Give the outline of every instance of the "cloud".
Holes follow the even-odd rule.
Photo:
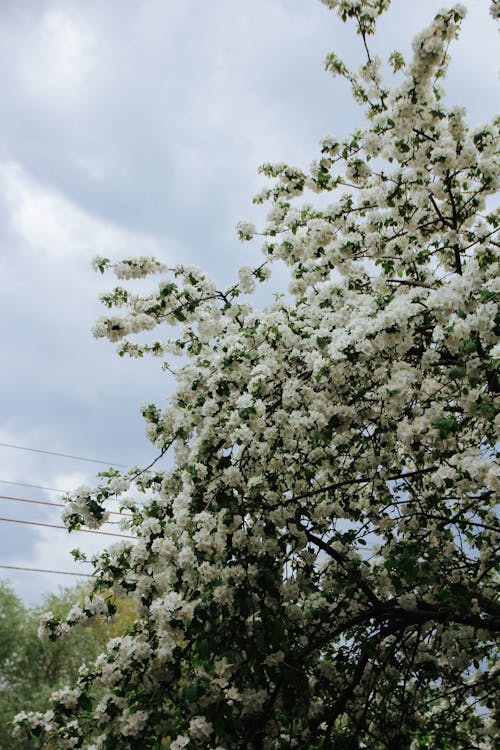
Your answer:
[[[57,273],[57,263],[63,264],[65,273],[68,265],[87,263],[93,252],[111,253],[117,257],[135,252],[165,254],[165,247],[152,237],[125,230],[88,213],[63,195],[33,179],[19,164],[12,163],[0,163],[0,197],[4,202],[9,217],[10,233],[18,238],[18,244],[30,258],[31,263],[51,263],[53,271]]]

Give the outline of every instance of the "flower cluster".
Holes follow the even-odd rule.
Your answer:
[[[109,259],[97,256],[92,260],[92,267],[102,273],[107,269],[112,267],[117,278],[121,279],[142,278],[148,275],[155,274],[165,270],[165,266],[153,257],[144,256],[127,258],[113,264],[110,263]]]
[[[368,52],[367,60],[356,73],[332,55],[327,67],[346,77],[367,115],[366,127],[345,138],[325,137],[309,172],[281,163],[262,166],[271,183],[256,199],[272,204],[264,228],[263,265],[240,268],[238,281],[222,291],[198,269],[184,265],[164,270],[157,291],[141,296],[119,287],[102,298],[107,307],[121,310],[97,323],[95,334],[120,343],[120,354],[183,355],[174,395],[166,407],[146,403],[142,408],[147,435],[162,456],[171,451],[170,468],[105,472],[95,490],[81,488],[69,499],[64,515],[68,528],[97,527],[107,519],[107,498],[119,498],[132,539],[120,542],[96,557],[86,599],[60,623],[48,612],[40,628],[50,639],[66,635],[77,622],[113,614],[115,598],[126,597],[135,604],[136,622],[113,641],[71,688],[54,693],[49,713],[18,715],[16,733],[39,734],[50,747],[214,750],[354,747],[378,750],[465,747],[494,750],[495,640],[500,628],[497,594],[499,470],[495,460],[499,429],[498,215],[489,201],[500,181],[498,121],[470,130],[462,108],[447,105],[437,82],[445,74],[448,44],[457,35],[464,7],[441,11],[414,42],[412,60],[390,55],[398,83],[384,82],[380,61],[369,53],[367,41],[388,0],[324,0],[345,21],[353,20]],[[243,297],[268,278],[277,260],[289,273],[289,295],[259,310]],[[144,258],[113,265],[118,278],[138,277],[161,269],[157,262]],[[127,337],[160,326],[164,340],[144,345]],[[316,206],[301,199],[309,191],[330,196]],[[240,239],[251,240],[255,226],[240,224]],[[99,271],[113,267],[107,259],[97,259]]]

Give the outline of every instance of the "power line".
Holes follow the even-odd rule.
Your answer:
[[[71,494],[71,490],[63,490],[58,488],[54,488],[33,484],[20,482],[16,482],[8,480],[4,480],[0,479],[0,484],[7,484],[15,486],[19,486],[50,491],[56,492],[67,495]],[[114,498],[110,497],[109,500],[114,500]],[[122,515],[127,515],[126,513]]]
[[[88,462],[103,464],[109,466],[117,466],[123,468],[129,468],[125,465],[114,462],[109,462],[97,459],[84,457],[41,449],[21,446],[0,442],[0,446],[9,448],[50,455]]]
[[[65,507],[65,503],[56,503],[47,501],[43,501],[31,499],[0,495],[0,499],[11,501],[23,502],[28,503],[50,506],[57,507]],[[132,514],[128,513],[122,513],[118,512],[108,511],[110,515],[117,515],[123,517],[131,517]]]
[[[0,517],[0,521],[30,525],[67,530],[65,526],[53,524],[17,519],[13,519],[2,517]],[[75,529],[75,531],[82,533],[86,533],[104,535],[131,539],[135,539],[136,537],[130,535],[86,529]]]
[[[70,492],[67,490],[63,490],[59,488],[55,488],[43,486],[40,485],[21,482],[17,482],[9,480],[0,479],[0,484],[6,484],[26,487],[40,489],[48,491],[57,492],[63,494],[67,494]]]
[[[7,500],[45,505],[57,507],[65,507],[65,503],[55,503],[47,501],[42,501],[17,497],[0,495],[0,499]]]
[[[91,577],[91,575],[82,573],[54,570],[26,567],[7,565],[0,564],[0,568],[12,570],[35,572],[66,575],[74,576],[87,577]]]

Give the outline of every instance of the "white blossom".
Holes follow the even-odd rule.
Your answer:
[[[130,280],[160,271],[158,288],[142,295],[120,286],[100,297],[107,309],[93,333],[119,343],[119,354],[181,359],[168,405],[143,404],[146,434],[162,458],[147,468],[103,472],[96,488],[81,487],[68,498],[62,515],[68,529],[97,529],[109,519],[108,500],[118,500],[130,539],[93,556],[94,573],[81,599],[62,621],[49,611],[41,618],[40,636],[54,641],[92,618],[108,618],[123,598],[133,607],[132,626],[109,643],[93,664],[81,670],[75,684],[52,694],[54,712],[17,714],[16,737],[39,734],[47,746],[101,748],[123,745],[237,749],[252,743],[272,750],[333,745],[368,747],[460,747],[464,740],[481,750],[494,750],[491,701],[498,616],[496,568],[498,521],[495,511],[500,475],[495,459],[499,444],[498,377],[498,220],[491,206],[500,181],[498,122],[470,129],[462,107],[449,106],[438,83],[445,76],[449,47],[466,12],[462,4],[438,12],[430,25],[416,36],[408,62],[397,51],[388,58],[399,82],[389,84],[369,44],[389,0],[322,0],[360,35],[367,58],[355,72],[333,52],[326,68],[346,79],[368,118],[363,127],[343,137],[325,136],[309,172],[283,162],[263,164],[261,172],[269,182],[255,202],[269,202],[261,265],[240,267],[236,281],[221,289],[198,268],[182,264],[168,269],[152,258],[94,259],[94,268]],[[276,262],[288,277],[289,292],[260,309],[248,299]],[[240,239],[252,239],[256,226],[244,221],[237,226]],[[149,332],[158,326],[166,334],[152,344]]]

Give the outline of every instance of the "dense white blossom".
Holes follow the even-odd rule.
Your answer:
[[[439,83],[446,73],[448,49],[466,12],[462,4],[439,12],[428,28],[417,35],[408,62],[397,51],[388,58],[397,82],[384,80],[382,62],[370,53],[368,42],[389,0],[322,0],[361,35],[368,58],[354,72],[335,54],[327,56],[326,69],[346,78],[367,116],[365,127],[344,138],[325,136],[309,172],[283,163],[262,165],[269,183],[255,201],[271,203],[264,228],[263,264],[242,267],[234,284],[222,290],[199,269],[183,265],[167,268],[151,258],[94,261],[95,268],[124,280],[161,272],[157,290],[141,296],[119,286],[100,298],[110,312],[97,322],[94,335],[118,342],[120,355],[184,358],[176,373],[176,390],[167,407],[143,404],[146,433],[161,457],[172,452],[170,467],[103,472],[95,489],[80,487],[67,501],[63,516],[68,529],[97,528],[108,519],[107,500],[119,499],[130,540],[116,544],[93,559],[95,571],[83,601],[61,622],[48,612],[41,620],[40,635],[54,640],[90,618],[113,616],[117,598],[130,598],[138,613],[134,624],[83,671],[74,686],[57,691],[46,714],[18,714],[15,732],[42,736],[48,747],[256,750],[363,748],[370,750],[494,750],[495,741],[496,638],[499,632],[497,499],[500,481],[495,455],[499,442],[498,212],[490,208],[500,180],[498,121],[470,130],[462,107],[446,105]],[[290,290],[264,309],[256,309],[245,296],[270,277],[275,261],[287,266]],[[165,337],[150,344],[128,338],[159,326]],[[243,221],[237,228],[240,239],[251,240],[256,226]],[[312,192],[329,195],[316,206],[301,199]]]

